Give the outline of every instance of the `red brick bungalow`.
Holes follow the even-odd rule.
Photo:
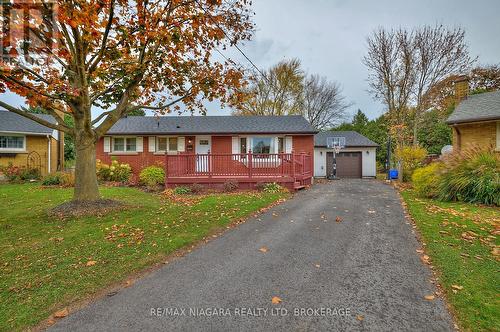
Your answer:
[[[98,143],[97,150],[97,159],[109,164],[113,158],[131,165],[135,176],[145,167],[157,164],[165,168],[166,174],[166,186],[171,187],[196,183],[215,187],[229,181],[237,182],[240,187],[247,188],[263,182],[277,182],[291,189],[310,184],[313,174],[314,135],[318,132],[301,116],[168,116],[156,117],[129,116],[118,121]]]

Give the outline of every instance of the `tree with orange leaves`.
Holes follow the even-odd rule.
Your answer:
[[[1,50],[0,71],[0,93],[10,91],[25,98],[30,106],[44,107],[56,120],[56,125],[38,118],[21,107],[15,107],[0,99],[0,107],[72,136],[76,147],[76,164],[74,201],[90,201],[99,199],[95,160],[96,143],[120,118],[139,109],[163,113],[180,108],[181,103],[189,111],[204,110],[202,99],[219,99],[224,105],[233,91],[239,89],[244,82],[242,73],[227,60],[223,62],[215,60],[212,52],[251,38],[253,26],[251,19],[250,0],[133,0],[88,0],[54,1],[11,1],[3,4],[2,21],[4,29],[0,31]],[[63,120],[63,116],[72,116],[75,126],[68,126]],[[97,112],[98,116],[92,117],[92,111]]]

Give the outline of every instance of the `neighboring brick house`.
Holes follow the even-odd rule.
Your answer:
[[[500,91],[495,91],[472,95],[466,95],[459,103],[454,111],[446,121],[453,129],[453,146],[455,150],[460,150],[470,145],[478,145],[487,147],[491,146],[496,151],[500,152]]]
[[[11,163],[15,166],[21,167],[38,168],[42,175],[63,169],[64,160],[64,138],[63,134],[56,130],[54,130],[22,116],[8,111],[0,111],[0,166],[7,166]],[[51,115],[40,114],[36,115],[52,123],[57,123]]]
[[[314,134],[318,132],[301,116],[162,116],[158,117],[148,116],[129,116],[118,121],[97,144],[97,159],[109,164],[113,158],[131,165],[135,176],[145,167],[156,164],[164,166],[167,174],[167,186],[174,186],[192,183],[201,183],[209,185],[219,184],[230,180],[238,182],[241,187],[251,187],[260,182],[278,182],[291,188],[310,184],[314,165],[313,157],[314,149]]]

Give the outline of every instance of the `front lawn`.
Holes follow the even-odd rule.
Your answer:
[[[38,184],[0,185],[0,331],[20,330],[35,325],[66,305],[85,299],[105,287],[127,280],[127,276],[162,261],[175,250],[193,243],[211,233],[223,228],[233,221],[249,215],[283,198],[286,194],[253,193],[215,194],[204,197],[189,204],[175,203],[163,196],[146,193],[133,188],[100,188],[104,197],[124,201],[131,207],[102,217],[96,216],[64,220],[47,217],[47,210],[71,198],[72,189],[42,189]]]
[[[412,190],[406,190],[401,192],[426,246],[426,252],[430,257],[440,276],[439,281],[454,312],[459,325],[465,330],[478,331],[500,331],[500,284],[499,241],[497,236],[500,232],[500,209],[496,208],[456,202],[443,202],[427,199],[419,199]]]

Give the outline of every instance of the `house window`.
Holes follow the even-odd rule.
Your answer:
[[[158,137],[157,140],[157,151],[167,151],[167,146],[168,138],[164,137]]]
[[[136,152],[137,145],[136,142],[136,138],[134,137],[126,137],[128,138],[120,137],[115,137],[117,138],[113,138],[113,151],[116,152]]]
[[[247,151],[247,138],[245,137],[241,137],[240,140],[240,153],[247,153],[248,149]]]
[[[177,151],[178,142],[177,141],[177,137],[172,137],[170,138],[169,139],[169,151]]]
[[[252,140],[252,149],[253,153],[258,154],[268,154],[272,152],[272,145],[273,139],[270,137],[253,137]]]
[[[209,140],[204,139],[200,139],[202,140],[199,140],[199,145],[209,145]]]
[[[167,151],[169,152],[173,152],[177,151],[177,145],[178,141],[177,137],[158,137],[157,140],[157,151],[159,152],[163,152]]]
[[[284,151],[284,137],[278,137],[278,153],[283,153]]]
[[[23,136],[0,136],[0,149],[11,150],[24,150],[24,145],[25,137]]]

